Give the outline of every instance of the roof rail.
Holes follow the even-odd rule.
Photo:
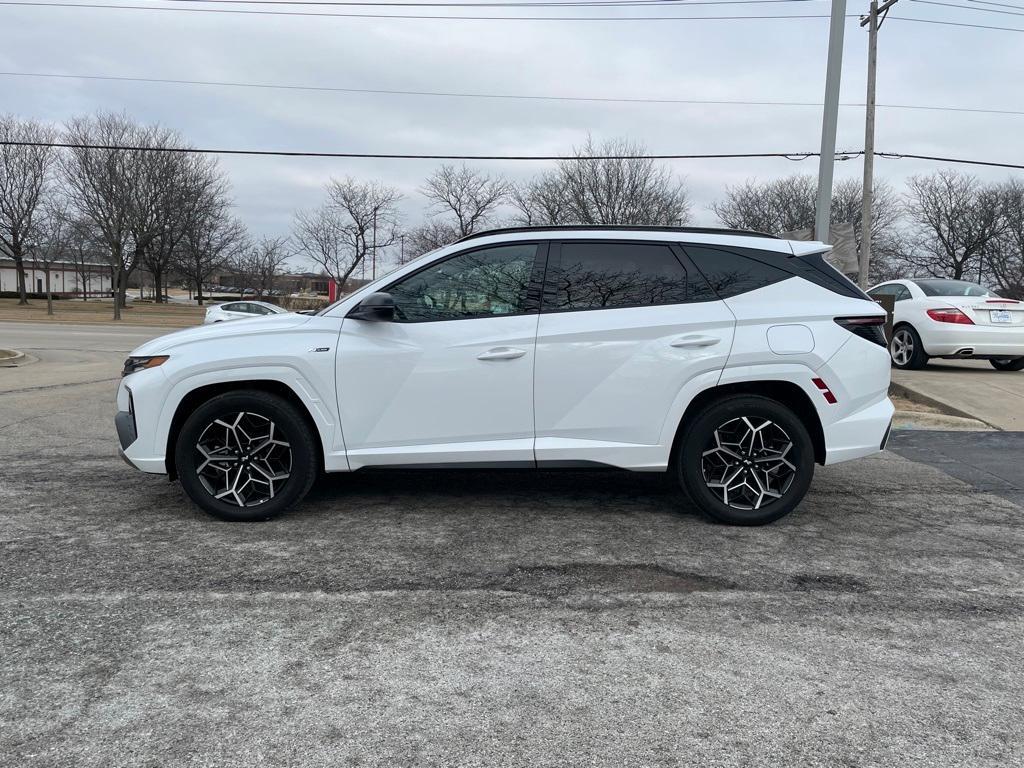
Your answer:
[[[775,239],[779,239],[778,236],[758,231],[738,229],[705,227],[668,226],[646,225],[575,225],[566,225],[519,226],[492,229],[473,233],[464,236],[456,242],[460,242],[492,235],[539,232],[555,230],[562,231],[591,231],[628,232],[632,231],[641,232],[660,232],[675,233],[739,235]]]

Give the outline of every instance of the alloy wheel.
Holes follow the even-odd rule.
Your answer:
[[[214,499],[240,507],[254,507],[273,499],[290,476],[292,467],[292,448],[274,422],[264,416],[250,412],[237,412],[215,420],[204,428],[195,446],[196,458],[196,475],[205,489]]]
[[[897,365],[904,366],[908,364],[912,358],[915,350],[915,345],[913,337],[910,331],[905,328],[897,330],[893,336],[890,351],[892,359]]]
[[[777,423],[761,417],[739,417],[724,423],[714,431],[711,441],[702,454],[702,471],[705,484],[726,505],[735,509],[758,510],[765,504],[781,498],[788,491],[796,476],[797,468],[790,458],[794,443],[784,429]]]

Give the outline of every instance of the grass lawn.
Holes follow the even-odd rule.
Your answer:
[[[46,299],[32,299],[28,306],[19,306],[16,299],[0,299],[0,321],[17,321],[117,325],[112,319],[113,305],[111,300],[57,300],[53,302],[54,316],[46,315]],[[201,325],[206,307],[188,306],[169,304],[141,304],[128,306],[122,310],[122,324],[177,328]]]

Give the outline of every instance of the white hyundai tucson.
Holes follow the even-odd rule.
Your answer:
[[[409,263],[312,316],[285,314],[175,332],[142,345],[125,362],[115,423],[124,458],[140,470],[176,477],[195,504],[219,518],[238,521],[265,520],[302,500],[320,472],[348,472],[370,467],[554,468],[600,466],[675,474],[692,505],[717,522],[763,525],[794,510],[809,488],[815,463],[829,464],[874,454],[885,446],[892,415],[883,310],[821,258],[830,246],[729,230],[640,227],[560,227],[498,230],[472,235]]]

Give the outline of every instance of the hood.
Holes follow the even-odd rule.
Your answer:
[[[166,334],[143,344],[131,352],[131,356],[148,356],[166,353],[170,350],[194,343],[209,340],[219,340],[254,336],[282,331],[290,331],[309,323],[313,316],[290,313],[286,313],[194,327]]]

